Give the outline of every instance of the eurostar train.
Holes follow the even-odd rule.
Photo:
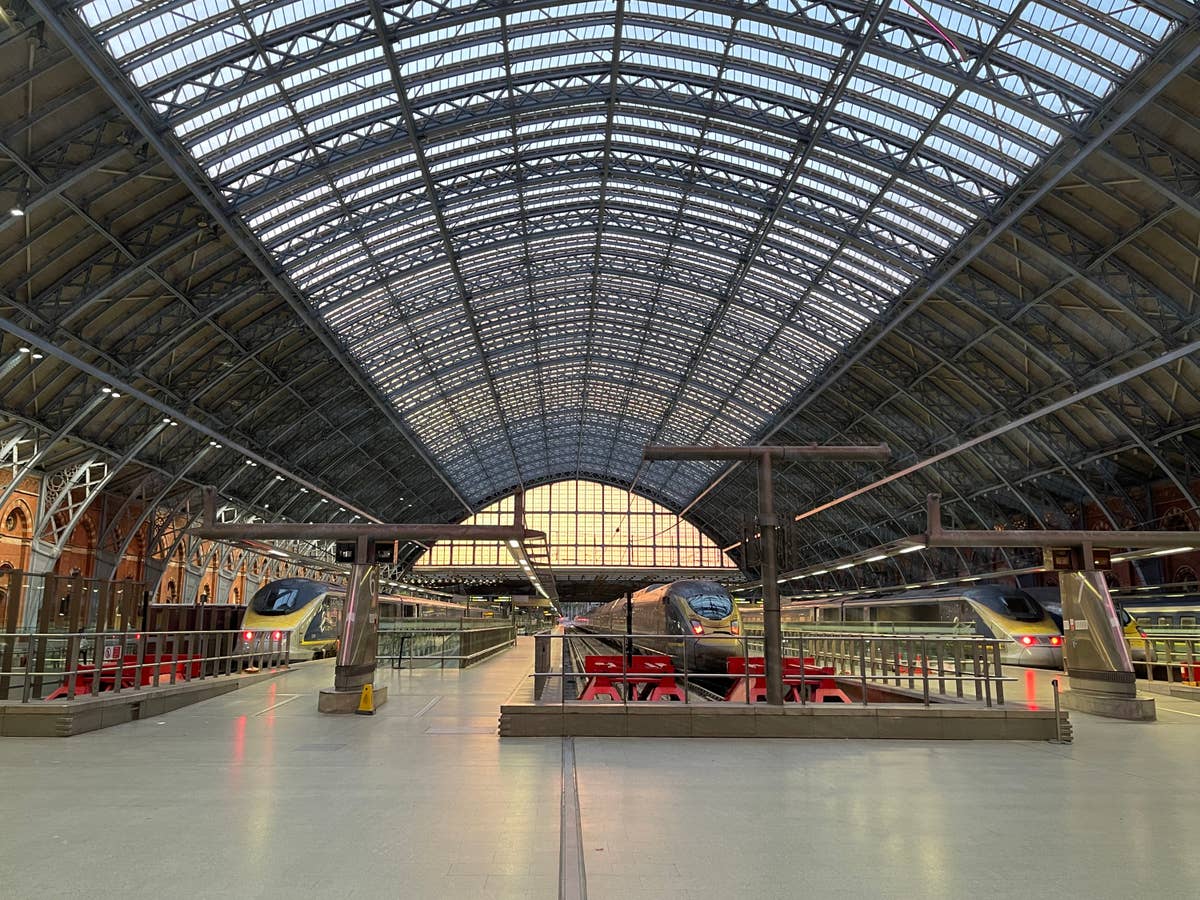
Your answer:
[[[341,632],[345,599],[344,588],[305,578],[288,578],[267,583],[255,593],[247,605],[242,621],[242,642],[252,645],[267,634],[269,640],[286,641],[291,660],[317,659],[335,656]],[[412,617],[428,610],[443,611],[449,616],[460,616],[468,609],[461,604],[410,597],[380,595],[380,620]]]
[[[967,585],[908,591],[901,594],[866,598],[845,597],[790,603],[783,607],[784,622],[893,623],[911,626],[923,623],[962,626],[963,632],[1006,641],[1001,647],[1001,659],[1004,664],[1052,668],[1062,668],[1062,634],[1048,614],[1025,590],[1000,585]]]
[[[632,625],[637,647],[670,655],[677,669],[694,673],[725,673],[727,657],[742,655],[741,641],[736,639],[741,633],[741,616],[727,589],[713,581],[683,580],[665,584],[654,584],[623,598],[598,607],[576,621],[582,630],[600,634],[626,634],[626,605],[632,602]]]

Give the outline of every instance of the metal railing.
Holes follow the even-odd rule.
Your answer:
[[[1193,629],[1183,633],[1163,629],[1147,631],[1146,637],[1130,641],[1131,649],[1142,649],[1142,658],[1134,660],[1135,669],[1139,666],[1144,666],[1147,680],[1151,682],[1158,680],[1157,673],[1161,671],[1167,684],[1200,684],[1200,634]]]
[[[508,621],[502,623],[483,625],[471,621],[466,623],[460,622],[457,627],[430,627],[427,623],[381,626],[376,659],[381,664],[389,662],[392,668],[412,667],[466,668],[502,650],[515,645],[517,634],[515,623]]]
[[[234,674],[249,669],[270,669],[289,665],[289,634],[270,631],[255,632],[249,641],[242,630],[133,632],[117,631],[0,633],[0,700],[28,702],[45,699],[75,700],[82,697],[170,685]]]
[[[801,706],[811,702],[813,693],[831,685],[858,704],[918,702],[928,706],[935,702],[976,701],[988,707],[1005,704],[1004,683],[1017,680],[1003,674],[1001,651],[1007,641],[971,636],[850,634],[840,632],[791,634],[783,637],[783,656],[806,662],[793,666],[786,674],[786,694]],[[554,702],[574,702],[588,682],[598,675],[617,685],[622,703],[638,702],[637,685],[669,677],[682,685],[684,702],[751,702],[752,684],[765,676],[751,662],[762,658],[761,636],[633,634],[586,633],[538,634],[535,639],[534,698],[543,701],[547,688],[556,687]],[[629,659],[634,655],[670,657],[672,670],[654,678],[634,669]],[[620,668],[607,673],[583,672],[583,657],[591,655],[620,656]],[[723,659],[741,657],[741,671],[730,671]],[[701,652],[708,658],[699,670],[694,662]],[[555,641],[560,642],[557,654],[552,648]]]

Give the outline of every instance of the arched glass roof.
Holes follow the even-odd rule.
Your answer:
[[[154,110],[470,501],[477,503],[524,483],[576,472],[630,482],[646,443],[735,443],[750,440],[840,351],[937,263],[1059,143],[1080,133],[1107,96],[1172,29],[1171,5],[1123,0],[885,0],[874,2],[596,0],[582,3],[284,0],[91,0],[76,9]],[[649,469],[639,484],[681,506],[710,480],[711,465]]]

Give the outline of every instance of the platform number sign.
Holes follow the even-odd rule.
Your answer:
[[[356,562],[356,553],[357,545],[355,541],[343,542],[338,541],[335,546],[335,560],[340,563],[348,563],[352,564]]]
[[[382,542],[374,545],[373,554],[373,559],[376,564],[393,564],[395,561],[395,542]]]
[[[1111,549],[1093,549],[1093,557],[1094,569],[1102,571],[1107,570],[1111,570],[1112,566],[1111,553]]]

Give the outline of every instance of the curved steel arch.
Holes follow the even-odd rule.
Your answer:
[[[572,5],[469,3],[421,14],[382,0],[324,6],[235,0],[197,20],[179,16],[176,2],[131,9],[93,0],[74,5],[157,115],[298,287],[472,504],[571,459],[629,482],[636,443],[662,436],[688,443],[748,440],[776,418],[839,350],[849,345],[1032,173],[1064,136],[1077,139],[1117,85],[1166,38],[1183,13],[1168,1],[1115,11],[1087,0],[993,4],[964,0],[938,7],[939,24],[892,0],[774,3],[628,0]],[[666,409],[644,409],[664,373],[650,351],[661,343],[683,362]],[[711,479],[711,469],[699,465],[662,488],[679,505]],[[694,246],[717,265],[708,285],[680,278]],[[703,323],[680,351],[675,320]],[[636,271],[627,275],[609,260],[624,247]],[[512,279],[502,273],[504,249],[514,249]],[[561,420],[574,402],[574,430]]]

